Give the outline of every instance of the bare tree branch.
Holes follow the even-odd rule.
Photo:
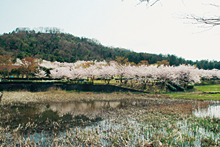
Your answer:
[[[152,6],[156,4],[156,3],[160,1],[161,0],[138,0],[141,2],[138,4],[145,2],[148,4],[146,5]]]
[[[197,22],[195,23],[203,24],[207,25],[216,26],[220,25],[220,16],[206,17],[197,16],[193,14],[189,15],[188,15],[184,18],[194,20]],[[148,6],[152,6],[156,4],[156,3],[160,1],[161,0],[139,0],[140,3],[138,4],[145,2],[146,2]],[[220,8],[220,5],[215,4],[211,3],[209,5]]]
[[[216,7],[220,7],[220,5],[218,5],[210,3],[209,5]]]
[[[198,23],[210,25],[215,26],[220,25],[220,17],[213,18],[209,18],[201,17],[191,14],[192,15],[187,15],[186,17],[187,19],[191,19],[197,21]]]

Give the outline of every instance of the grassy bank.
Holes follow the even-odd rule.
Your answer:
[[[188,99],[203,100],[220,100],[220,94],[211,94],[195,93],[169,93],[165,95],[169,95],[171,98],[182,99]]]
[[[169,93],[165,94],[168,95],[172,98],[176,98],[179,99],[177,98],[185,99],[189,99],[206,100],[220,100],[220,94],[206,94],[202,92],[220,92],[220,85],[202,85],[200,86],[194,86],[194,88],[192,92],[186,93]]]
[[[145,99],[166,98],[185,99],[206,100],[220,100],[220,94],[206,94],[201,92],[206,91],[204,92],[213,91],[220,91],[220,85],[209,85],[207,86],[195,86],[194,88],[194,92],[184,93],[175,93],[153,94],[137,93],[125,92],[119,92],[107,93],[87,92],[69,91],[50,89],[49,91],[43,92],[30,92],[26,91],[8,92],[4,91],[4,94],[2,98],[1,104],[16,103],[24,103],[35,102],[39,103],[44,102],[62,102],[79,101],[83,101],[104,100],[110,100],[115,101],[113,100],[130,99]]]
[[[195,86],[194,88],[199,91],[210,92],[220,92],[220,85],[203,85],[201,86]]]

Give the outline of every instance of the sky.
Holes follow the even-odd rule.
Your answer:
[[[137,52],[141,52],[166,55],[171,54],[181,57],[187,60],[215,60],[220,61],[220,50],[219,46],[220,32],[220,26],[213,27],[201,24],[198,24],[188,19],[183,18],[188,14],[192,14],[205,17],[220,16],[220,7],[216,7],[209,4],[220,4],[220,0],[163,0],[150,7],[145,4],[147,3],[141,3],[137,0],[53,0],[0,0],[0,34],[12,32],[14,30],[19,27],[27,27],[31,29],[42,27],[55,27],[61,29],[61,31],[67,33],[80,37],[84,37],[97,40],[102,44],[106,46],[125,48]]]

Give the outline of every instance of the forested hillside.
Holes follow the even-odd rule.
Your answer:
[[[24,28],[17,28],[17,29],[8,34],[4,34],[0,36],[0,55],[9,54],[13,57],[22,59],[25,57],[30,57],[39,58],[51,61],[68,62],[74,62],[78,60],[105,60],[107,61],[116,60],[116,56],[128,58],[129,62],[138,63],[143,60],[147,60],[149,64],[157,63],[157,61],[167,60],[171,65],[188,64],[194,65],[197,64],[198,68],[211,69],[215,68],[220,69],[220,62],[215,61],[211,61],[204,60],[195,62],[183,59],[178,57],[174,55],[164,55],[160,54],[158,55],[154,54],[142,53],[137,53],[126,49],[109,47],[104,46],[100,44],[97,40],[74,36],[73,35],[60,32],[60,30],[56,28],[49,28],[38,30],[31,30]]]

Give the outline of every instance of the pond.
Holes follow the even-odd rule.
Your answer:
[[[212,103],[212,105],[209,105],[208,108],[203,109],[199,107],[197,107],[199,108],[195,110],[193,114],[197,117],[211,117],[211,118],[215,117],[220,118],[220,106],[219,102],[214,102],[216,103]]]
[[[4,105],[1,106],[1,124],[0,145],[22,146],[23,145],[50,146],[137,146],[203,146],[220,145],[220,118],[219,113],[220,103],[215,101],[201,101],[185,100],[163,99],[156,98],[154,99],[127,99],[115,101],[82,101],[63,103],[35,103]]]

